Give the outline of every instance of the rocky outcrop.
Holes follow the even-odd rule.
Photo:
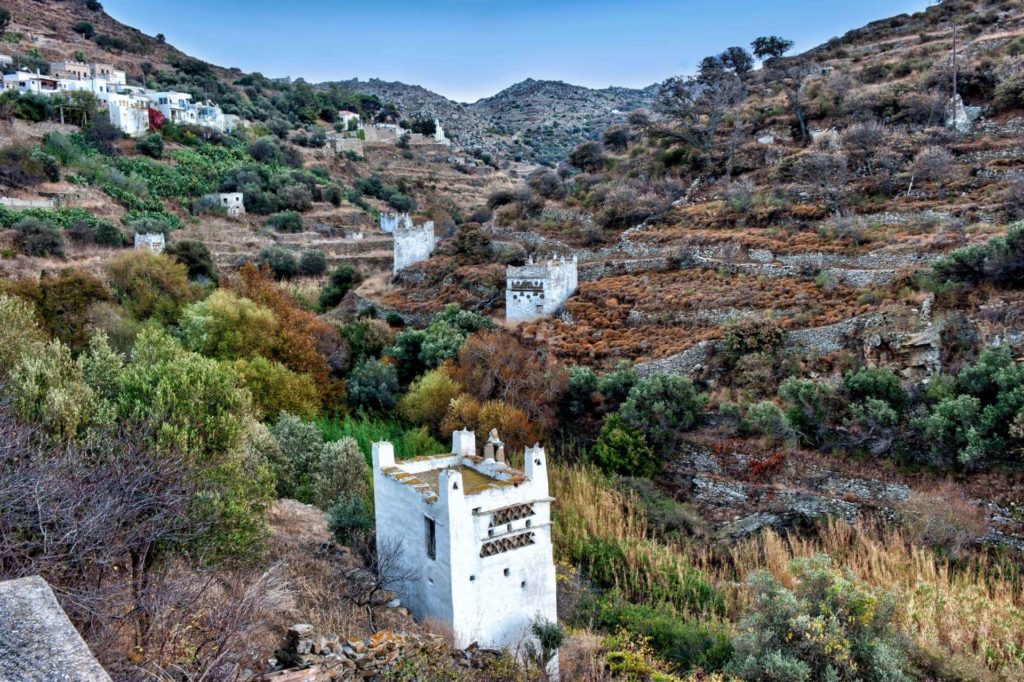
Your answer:
[[[47,582],[38,576],[0,582],[0,680],[28,680],[75,682],[110,682],[110,678],[93,656],[88,647],[60,606]]]
[[[817,466],[798,465],[781,458],[777,461],[736,451],[716,452],[709,447],[696,443],[685,443],[666,467],[666,479],[676,496],[697,505],[708,517],[719,522],[719,535],[733,539],[744,537],[765,528],[781,530],[810,525],[825,517],[833,517],[852,522],[865,510],[889,514],[911,498],[911,490],[905,484],[848,476]]]
[[[889,367],[908,380],[920,380],[941,371],[941,334],[945,324],[943,320],[931,321],[931,302],[928,298],[921,308],[898,308],[857,316],[831,325],[789,331],[786,335],[786,347],[799,348],[816,355],[825,355],[845,350],[858,352],[870,366]],[[634,368],[640,376],[645,377],[660,373],[666,374],[687,375],[703,369],[720,346],[719,340],[701,342],[682,352],[668,357],[637,364]]]

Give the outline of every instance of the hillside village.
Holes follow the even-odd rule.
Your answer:
[[[5,0],[0,18],[0,500],[0,668],[0,679],[328,681],[333,680],[643,681],[1012,680],[1024,678],[1024,317],[1024,1],[948,0],[856,29],[801,54],[785,36],[753,36],[704,59],[697,71],[639,90],[528,80],[473,104],[457,103],[421,87],[375,80],[311,83],[214,66],[116,21],[95,0]]]

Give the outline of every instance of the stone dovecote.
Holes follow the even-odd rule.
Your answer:
[[[522,267],[508,266],[506,278],[506,319],[510,321],[526,321],[553,314],[558,311],[575,291],[578,285],[578,264],[575,255],[571,260],[561,257],[535,263],[531,261]]]
[[[480,455],[473,431],[454,431],[451,453],[396,461],[392,444],[384,442],[373,445],[374,494],[378,552],[386,553],[400,547],[401,564],[413,570],[415,576],[398,589],[400,600],[417,619],[432,618],[450,625],[458,646],[464,647],[476,641],[481,647],[516,648],[532,637],[530,626],[539,618],[557,620],[555,575],[551,539],[551,521],[545,449],[536,446],[525,449],[523,471],[511,468],[504,460],[504,445],[493,430]]]

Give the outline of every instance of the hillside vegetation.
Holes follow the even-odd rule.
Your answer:
[[[385,628],[414,634],[437,628],[392,605],[393,576],[375,550],[370,444],[389,439],[400,459],[443,451],[453,429],[497,430],[518,465],[524,448],[540,441],[550,454],[560,622],[537,624],[560,648],[562,679],[604,681],[1016,680],[1024,676],[1022,457],[1024,453],[1024,147],[1024,1],[948,0],[919,13],[878,21],[798,56],[778,37],[711,55],[698,72],[639,92],[527,81],[476,104],[456,104],[418,87],[377,81],[289,82],[210,65],[110,19],[95,2],[7,0],[12,19],[2,38],[23,65],[77,57],[114,62],[134,81],[210,97],[250,123],[227,135],[168,123],[137,140],[124,139],[88,98],[0,95],[0,179],[7,197],[58,204],[0,209],[0,579],[40,573],[114,679],[243,680],[265,670],[290,624],[304,622],[354,641]],[[558,315],[516,325],[503,322],[505,267],[555,253],[579,257],[580,286]],[[504,650],[477,660],[443,645],[393,663],[383,679],[543,680],[545,660]],[[455,150],[382,143],[338,155],[326,143],[344,107],[372,120],[421,124],[437,115],[454,136]],[[440,244],[432,257],[391,277],[392,240],[375,228],[381,211],[434,220]],[[948,125],[954,25],[959,89],[973,121]],[[230,217],[215,198],[218,192],[243,192],[246,214]],[[136,234],[165,234],[163,254],[128,248]]]

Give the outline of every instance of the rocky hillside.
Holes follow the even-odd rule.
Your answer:
[[[554,165],[564,160],[570,150],[581,142],[596,139],[605,128],[624,121],[630,111],[651,108],[659,86],[653,85],[645,89],[611,88],[597,90],[561,82],[529,79],[511,86],[494,95],[471,104],[457,103],[420,86],[372,79],[368,81],[352,80],[337,82],[344,89],[375,95],[383,101],[394,103],[406,117],[438,117],[456,144],[467,150],[479,150],[504,159],[526,161]]]

